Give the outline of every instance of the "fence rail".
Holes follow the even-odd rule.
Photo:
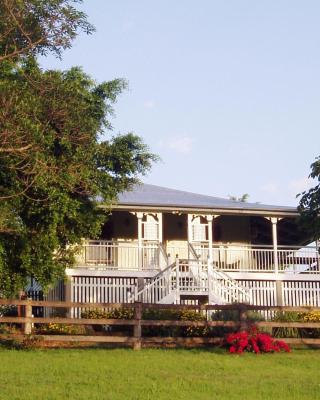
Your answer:
[[[90,326],[94,325],[125,326],[133,328],[133,336],[89,335],[64,335],[32,334],[32,337],[38,337],[45,341],[56,342],[70,342],[107,343],[133,345],[134,349],[140,349],[143,344],[173,344],[191,346],[206,344],[217,344],[222,342],[222,337],[148,337],[142,335],[142,327],[217,327],[246,329],[250,326],[247,318],[250,311],[286,311],[303,313],[308,312],[320,312],[320,307],[304,307],[254,306],[242,304],[224,305],[175,305],[132,303],[84,303],[26,300],[12,300],[0,299],[0,306],[17,306],[19,311],[18,316],[0,316],[0,323],[7,324],[20,324],[21,334],[0,334],[0,339],[23,339],[32,333],[32,325],[37,324],[66,324]],[[53,317],[54,318],[32,316],[33,307],[53,307],[68,310],[73,308],[94,309],[116,309],[121,308],[132,309],[134,313],[132,319],[101,318],[87,318]],[[234,320],[209,320],[197,321],[189,320],[143,319],[143,313],[145,309],[152,310],[166,309],[175,310],[192,310],[207,314],[213,311],[233,310],[238,312],[238,318]],[[261,328],[291,328],[320,329],[320,322],[303,322],[261,321],[254,324]],[[320,339],[314,338],[285,338],[288,343],[297,344],[320,345]]]

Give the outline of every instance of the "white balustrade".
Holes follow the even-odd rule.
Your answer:
[[[118,270],[163,270],[178,256],[180,260],[200,260],[202,264],[206,266],[209,255],[208,243],[189,245],[187,241],[184,246],[169,245],[166,249],[158,242],[145,242],[140,248],[137,242],[90,240],[83,245],[82,256],[78,261],[78,266],[99,267]],[[275,253],[272,246],[238,245],[216,245],[212,245],[212,259],[213,267],[219,270],[234,272],[275,272]],[[278,273],[320,273],[320,257],[316,247],[307,246],[303,247],[285,246],[277,246]]]
[[[139,270],[156,270],[167,266],[167,259],[166,254],[158,243],[150,243],[144,244],[140,248],[137,243],[131,242],[114,241],[90,240],[83,245],[82,250],[82,258],[78,261],[78,265],[82,264],[89,267],[102,267],[110,269],[134,271]]]
[[[233,272],[275,272],[275,253],[272,246],[257,246],[253,245],[249,246],[231,245],[213,245],[213,265],[218,269]],[[320,259],[318,251],[316,247],[308,246],[303,247],[295,246],[279,246],[276,253],[278,261],[278,271],[288,273],[320,273]],[[209,256],[207,244],[193,245],[196,252],[199,256],[200,260],[205,261]]]

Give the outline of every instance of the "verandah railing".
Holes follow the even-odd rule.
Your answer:
[[[234,245],[216,244],[212,246],[212,261],[215,268],[232,272],[273,272],[298,273],[320,273],[320,257],[318,249],[314,246],[278,246],[277,250],[274,250],[273,246],[253,245]],[[205,244],[194,245],[195,250],[200,260],[204,261],[209,258],[209,246],[206,242]]]
[[[100,241],[88,241],[84,246],[78,261],[78,266],[91,266],[119,270],[161,270],[167,267],[177,256],[181,259],[189,259],[198,257],[201,262],[207,263],[210,253],[208,243],[190,245],[187,241],[184,246],[177,247],[169,244],[166,248],[158,242],[144,242],[140,248],[136,242],[118,241]],[[320,256],[317,248],[309,246],[302,247],[296,246],[278,246],[276,252],[272,246],[253,245],[213,244],[212,249],[212,261],[215,268],[220,270],[234,272],[260,272],[311,273],[316,274],[320,273]]]
[[[94,240],[90,240],[84,244],[78,257],[78,264],[81,265],[88,266],[105,267],[109,269],[122,270],[131,270],[135,271],[142,270],[155,270],[164,268],[168,265],[167,255],[162,246],[155,242],[142,243],[142,246],[138,246],[136,242],[118,241]]]
[[[0,334],[0,340],[16,339],[21,340],[29,337],[41,339],[45,342],[70,342],[105,343],[131,345],[136,349],[140,349],[142,345],[164,345],[168,344],[196,346],[206,344],[221,344],[223,339],[219,337],[164,337],[156,336],[148,337],[143,335],[142,327],[197,327],[210,328],[214,327],[233,328],[244,330],[249,328],[248,312],[256,311],[265,312],[294,312],[299,313],[320,312],[320,308],[302,307],[279,307],[254,306],[242,304],[224,305],[203,305],[199,306],[189,305],[167,305],[135,303],[134,304],[126,303],[115,304],[107,303],[81,303],[23,300],[8,300],[0,299],[0,306],[17,306],[19,310],[18,316],[0,316],[0,324],[20,324],[21,334]],[[35,324],[41,325],[46,324],[58,324],[114,326],[125,326],[132,327],[132,335],[120,336],[114,336],[107,333],[100,335],[54,335],[32,333],[32,329]],[[45,307],[56,308],[65,310],[66,315],[70,314],[72,309],[77,308],[84,310],[93,309],[107,310],[123,308],[133,310],[133,317],[128,319],[108,318],[71,318],[67,316],[63,317],[33,317],[32,313],[33,307]],[[207,317],[206,320],[143,319],[144,310],[167,310],[180,311],[191,310]],[[253,323],[260,328],[279,328],[320,329],[320,322],[283,321],[268,320]],[[294,344],[320,345],[320,338],[285,338],[286,342]],[[218,311],[222,312],[229,311],[237,311],[238,318],[227,320],[212,320],[211,314]]]

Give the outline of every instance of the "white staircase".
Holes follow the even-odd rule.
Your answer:
[[[176,259],[176,261],[160,272],[153,278],[139,291],[137,290],[131,298],[132,301],[137,301],[147,303],[169,304],[180,303],[182,299],[203,299],[210,304],[225,304],[238,302],[251,303],[251,294],[249,290],[245,288],[223,271],[215,269],[210,262],[204,263],[197,259],[187,260],[182,260]]]

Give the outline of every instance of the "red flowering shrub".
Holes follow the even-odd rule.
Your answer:
[[[226,343],[229,348],[229,353],[242,353],[245,351],[257,353],[279,352],[281,351],[290,352],[290,347],[283,341],[272,338],[269,334],[258,332],[257,328],[253,327],[248,331],[244,331],[228,334],[226,337]]]

